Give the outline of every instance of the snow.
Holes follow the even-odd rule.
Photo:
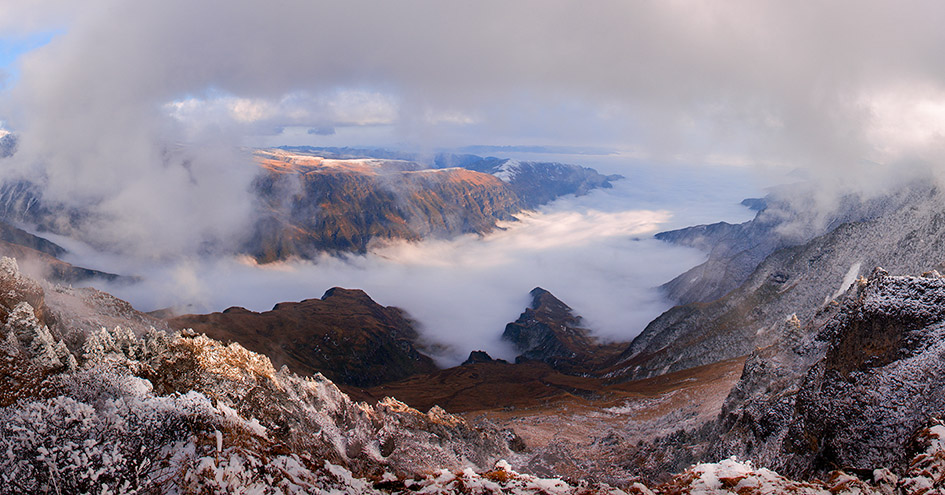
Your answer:
[[[521,164],[518,160],[510,159],[504,162],[493,174],[496,177],[505,182],[511,182],[520,170]]]
[[[825,300],[824,305],[836,299],[845,293],[856,281],[861,268],[861,263],[856,261],[850,268],[845,275],[838,290],[831,296]]]
[[[514,470],[525,462],[507,449],[502,432],[470,427],[464,419],[436,407],[424,414],[394,399],[384,399],[375,406],[353,402],[323,375],[301,378],[236,344],[224,345],[203,335],[150,332],[141,338],[123,327],[104,328],[87,337],[78,360],[37,318],[31,306],[21,300],[3,323],[4,335],[17,359],[29,371],[40,365],[48,375],[48,388],[0,408],[0,485],[11,492],[116,493],[374,494],[392,491],[374,487],[382,482],[417,493],[528,494],[720,493],[797,494],[910,493],[945,489],[945,424],[935,419],[915,435],[922,450],[902,473],[878,467],[867,482],[842,471],[831,472],[828,482],[798,482],[733,457],[714,463],[699,463],[663,486],[653,488],[634,482],[625,491],[606,485],[531,475]],[[862,291],[862,311],[915,316],[927,321],[944,316],[945,280],[887,276],[870,282]],[[895,389],[920,374],[940,370],[928,361],[945,354],[945,324],[938,322],[925,329],[934,339],[917,353],[888,366],[897,366],[889,379],[877,381],[877,390]],[[0,274],[27,285],[8,259],[0,261]],[[600,414],[628,414],[634,411],[628,403]],[[53,361],[73,360],[74,366],[46,369]],[[858,263],[849,270],[844,281],[859,274]]]

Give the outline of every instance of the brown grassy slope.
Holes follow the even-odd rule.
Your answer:
[[[191,328],[221,341],[235,341],[247,348],[270,357],[276,366],[287,365],[292,371],[302,374],[321,373],[338,384],[364,387],[405,378],[412,375],[437,370],[432,359],[418,352],[412,343],[417,336],[410,322],[399,308],[380,306],[361,290],[334,288],[327,291],[322,298],[289,303],[279,303],[270,311],[259,313],[236,307],[208,315],[186,315],[168,319],[168,324],[175,329]]]
[[[366,389],[359,398],[363,400],[378,400],[386,396],[392,396],[420,410],[426,410],[436,404],[452,413],[492,411],[505,411],[514,416],[523,415],[522,408],[531,410],[528,414],[558,410],[563,404],[590,409],[597,409],[621,404],[626,400],[649,399],[683,391],[691,400],[698,400],[698,389],[709,388],[731,388],[744,363],[743,357],[646,379],[613,385],[600,378],[567,375],[555,370],[545,363],[531,361],[518,364],[495,362],[471,364],[416,376]],[[672,401],[659,406],[657,413],[678,403]]]

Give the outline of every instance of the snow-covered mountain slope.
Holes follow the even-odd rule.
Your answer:
[[[596,482],[587,472],[571,471],[569,479],[556,478],[555,466],[581,450],[556,450],[555,446],[517,454],[508,447],[513,434],[482,423],[476,426],[437,407],[424,414],[390,397],[372,405],[354,402],[320,374],[305,378],[273,367],[269,359],[235,344],[226,345],[189,330],[172,333],[148,329],[142,336],[121,328],[75,331],[85,339],[68,347],[60,334],[73,321],[63,316],[103,311],[103,321],[137,320],[133,310],[101,295],[71,294],[67,304],[19,272],[14,260],[2,258],[0,270],[0,493],[428,493],[617,494],[742,493],[923,493],[945,485],[945,429],[932,416],[942,411],[940,363],[945,282],[934,273],[924,278],[877,276],[860,282],[817,320],[824,322],[816,339],[809,339],[794,319],[787,323],[798,338],[753,358],[727,408],[729,421],[716,423],[723,447],[741,446],[741,452],[758,460],[756,465],[731,459],[694,465],[664,484],[648,487],[628,473],[618,488]],[[781,422],[744,420],[778,393],[795,396],[796,412]],[[601,448],[589,466],[609,464],[611,470],[634,472],[634,458],[617,458],[617,451]],[[824,473],[826,481],[793,481],[769,470],[777,464],[796,473]],[[694,451],[691,446],[663,441],[663,457]],[[766,441],[751,427],[774,423],[776,443]],[[821,450],[801,451],[795,440],[814,437],[821,441]],[[576,415],[558,417],[561,434]],[[608,437],[593,440],[598,446],[616,445]],[[826,472],[836,464],[856,470]],[[545,469],[544,479],[524,472]],[[723,455],[703,447],[701,453]],[[868,350],[866,357],[850,349]]]
[[[726,404],[722,427],[724,448],[759,461],[788,474],[806,477],[821,475],[836,465],[864,472],[883,467],[903,472],[915,452],[915,433],[932,418],[945,415],[945,335],[945,280],[935,272],[921,277],[890,276],[878,268],[868,280],[863,278],[839,302],[824,311],[807,330],[790,322],[796,337],[755,353],[746,365],[745,372]]]
[[[868,220],[842,224],[830,232],[801,245],[778,249],[758,265],[744,283],[721,298],[707,303],[692,303],[672,308],[653,321],[632,343],[612,371],[615,379],[639,378],[705,364],[744,355],[779,340],[782,322],[795,312],[801,321],[807,321],[839,292],[846,289],[844,282],[876,266],[882,266],[895,274],[914,274],[942,266],[941,252],[945,252],[945,193],[932,186],[910,188],[889,200],[889,211]]]
[[[889,195],[866,198],[852,194],[840,198],[835,205],[821,205],[817,198],[817,189],[803,183],[777,188],[762,200],[747,200],[742,203],[759,209],[753,220],[739,224],[719,223],[708,225],[700,225],[656,234],[655,238],[671,243],[697,248],[707,253],[708,260],[678,276],[662,286],[668,297],[680,304],[714,301],[743,284],[763,260],[778,249],[805,244],[816,237],[831,232],[844,223],[859,222],[889,214],[913,199],[915,192],[928,190],[923,186],[908,187]]]
[[[11,156],[16,152],[18,141],[16,135],[6,130],[0,129],[0,158],[5,158]]]

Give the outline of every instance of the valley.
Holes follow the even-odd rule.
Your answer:
[[[306,448],[361,477],[396,463],[389,452],[398,452],[403,428],[432,428],[425,421],[475,430],[480,437],[456,430],[455,450],[484,470],[503,457],[521,480],[562,479],[603,487],[671,493],[679,483],[698,483],[691,466],[737,456],[807,483],[816,479],[847,480],[829,490],[884,490],[890,482],[868,474],[879,468],[902,473],[898,486],[907,489],[910,456],[921,455],[907,438],[932,423],[945,409],[936,392],[921,392],[925,400],[909,409],[903,401],[902,380],[913,390],[937,390],[934,356],[942,293],[939,263],[927,264],[940,251],[939,212],[945,209],[945,197],[934,187],[916,183],[882,198],[847,197],[829,214],[811,222],[801,203],[774,192],[755,204],[755,218],[745,223],[707,225],[656,234],[660,241],[693,247],[708,253],[706,260],[661,288],[678,302],[629,342],[603,338],[566,302],[544,288],[533,287],[519,316],[492,331],[515,353],[514,359],[499,359],[474,348],[462,365],[443,368],[436,363],[437,344],[403,308],[380,305],[363,289],[333,287],[317,299],[279,302],[267,312],[235,307],[207,314],[180,314],[171,308],[147,314],[104,292],[61,285],[76,280],[115,282],[121,276],[76,268],[56,258],[69,255],[64,248],[13,226],[2,232],[4,254],[22,258],[40,283],[26,281],[17,265],[7,269],[16,290],[11,293],[6,326],[23,350],[6,351],[34,356],[25,370],[9,360],[17,385],[0,396],[6,406],[43,398],[41,390],[62,390],[57,373],[103,374],[100,360],[133,359],[119,366],[145,382],[155,397],[192,390],[223,400],[239,415],[265,421],[264,428],[298,447],[293,431],[325,425],[295,394],[274,411],[271,401],[299,383],[329,383],[329,395],[358,410],[417,418],[352,439]],[[257,151],[264,186],[259,196],[281,228],[254,234],[286,249],[270,259],[341,252],[305,232],[357,232],[365,244],[341,249],[358,251],[402,234],[402,242],[465,232],[486,236],[505,218],[535,199],[514,188],[508,160],[440,156],[433,164],[463,163],[470,168],[431,168],[400,158],[322,157],[297,150]],[[448,466],[456,453],[421,454],[404,446],[403,463],[426,459],[427,464],[395,467],[396,487],[433,465]],[[586,192],[572,178],[605,177],[587,169],[527,163],[514,170],[524,174],[549,167],[576,172],[548,190]],[[375,202],[399,208],[343,227],[329,218],[351,220]],[[876,442],[860,442],[865,423],[897,433]],[[423,192],[406,199],[372,197],[412,188]],[[220,380],[239,380],[240,395],[222,392]],[[243,445],[241,455],[257,455],[259,446]],[[880,265],[911,278],[865,268]],[[291,248],[279,232],[296,232]],[[876,391],[893,406],[874,405]],[[723,463],[710,469],[751,469]],[[310,196],[340,187],[339,195]],[[393,225],[414,227],[394,234]],[[197,368],[210,373],[194,381]],[[351,416],[338,433],[353,427]],[[896,407],[902,415],[875,408]],[[870,349],[868,358],[853,349]]]
[[[945,73],[943,65],[945,3],[915,0],[904,2],[653,2],[538,0],[456,2],[103,0],[0,3],[0,495],[411,495],[945,495]]]

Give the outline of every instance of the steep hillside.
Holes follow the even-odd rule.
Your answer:
[[[805,330],[797,326],[794,335],[803,336],[812,330],[813,336],[792,339],[754,353],[725,408],[722,427],[724,448],[790,475],[804,477],[820,476],[838,466],[857,472],[869,472],[883,467],[901,471],[907,469],[916,450],[914,435],[933,418],[945,416],[945,366],[941,359],[945,332],[945,281],[935,272],[922,277],[890,276],[878,268],[868,280],[861,278],[840,303],[824,313]]]
[[[431,358],[419,352],[414,346],[418,334],[400,308],[380,306],[362,291],[334,288],[327,291],[321,299],[310,299],[295,303],[279,303],[270,311],[259,313],[236,307],[208,315],[185,315],[169,319],[168,324],[175,329],[192,329],[218,340],[237,342],[249,349],[267,355],[278,366],[286,365],[294,372],[305,375],[320,373],[339,384],[366,387],[402,379],[414,374],[431,372],[437,369]]]
[[[293,257],[311,258],[322,252],[366,252],[372,242],[395,240],[415,241],[425,238],[444,238],[467,233],[483,234],[495,230],[497,222],[512,220],[515,213],[543,204],[563,194],[582,194],[596,187],[609,187],[616,176],[603,176],[592,170],[571,165],[540,163],[513,164],[507,160],[462,157],[435,161],[435,165],[385,158],[324,158],[314,149],[292,149],[258,150],[257,157],[263,171],[254,184],[254,191],[259,198],[261,213],[245,250],[263,263]],[[448,166],[454,161],[462,166]]]
[[[781,323],[793,313],[804,322],[833,299],[837,297],[871,266],[882,266],[897,274],[921,273],[931,267],[939,267],[945,243],[945,196],[937,188],[927,186],[911,188],[883,202],[885,212],[870,219],[842,224],[830,232],[801,245],[778,249],[758,265],[744,283],[721,298],[707,303],[692,303],[672,308],[650,323],[623,354],[611,371],[616,380],[644,377],[748,354],[756,348],[771,344],[780,338]]]
[[[801,245],[816,237],[831,232],[842,224],[873,219],[892,212],[912,200],[913,194],[924,187],[906,188],[890,195],[865,199],[856,195],[845,196],[834,205],[819,205],[815,190],[810,190],[811,185],[797,184],[776,189],[764,199],[747,199],[742,203],[759,211],[753,220],[735,225],[724,222],[708,225],[701,225],[656,234],[655,238],[671,243],[700,249],[709,255],[706,261],[682,274],[662,286],[669,298],[680,304],[714,301],[743,284],[762,261],[776,250],[786,247]]]

